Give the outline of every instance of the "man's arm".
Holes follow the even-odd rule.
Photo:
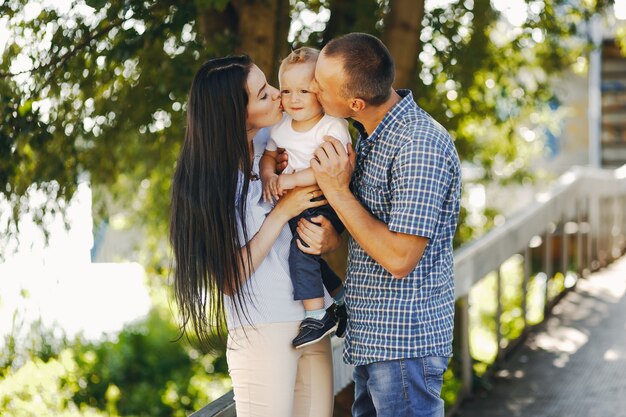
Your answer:
[[[428,243],[428,238],[390,231],[389,226],[369,213],[353,195],[349,188],[350,179],[354,169],[355,159],[355,154],[350,144],[347,153],[340,142],[331,137],[325,137],[325,143],[316,151],[315,156],[311,163],[318,185],[331,205],[335,210],[348,231],[351,235],[368,254],[396,278],[401,278],[409,274],[418,264]]]

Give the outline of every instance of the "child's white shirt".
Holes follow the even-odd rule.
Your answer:
[[[325,115],[310,130],[303,132],[295,131],[292,126],[292,118],[285,112],[281,121],[272,127],[270,133],[270,139],[266,146],[266,150],[271,151],[276,151],[279,147],[285,149],[288,155],[288,167],[282,172],[287,173],[297,172],[310,167],[310,162],[314,155],[314,153],[324,142],[324,136],[331,136],[339,140],[347,149],[347,144],[351,142],[347,121],[343,119]]]

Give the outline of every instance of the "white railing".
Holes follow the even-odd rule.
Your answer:
[[[524,276],[522,287],[522,308],[525,319],[527,311],[526,298],[531,269],[530,264],[530,244],[539,236],[543,247],[544,273],[548,280],[554,276],[553,260],[556,255],[560,260],[560,270],[565,274],[568,270],[570,249],[575,249],[576,274],[582,276],[608,263],[621,255],[626,247],[626,165],[614,171],[579,167],[573,168],[561,177],[548,193],[538,195],[532,204],[480,238],[461,247],[455,253],[455,291],[458,304],[458,327],[462,391],[459,398],[469,395],[472,389],[472,358],[470,354],[469,321],[469,295],[471,288],[489,274],[495,271],[497,278],[497,292],[496,333],[499,359],[507,351],[501,342],[500,319],[502,311],[501,293],[502,279],[500,269],[505,261],[518,254],[524,257]],[[343,340],[333,338],[334,387],[336,394],[351,382],[352,367],[344,364],[341,358]],[[228,417],[235,416],[231,392],[195,413],[191,417]],[[553,238],[558,235],[560,242],[558,249],[554,251]],[[545,311],[550,310],[546,284]]]
[[[503,263],[514,255],[522,255],[524,259],[524,273],[522,288],[522,311],[525,329],[527,308],[526,298],[531,270],[530,261],[530,243],[540,236],[543,248],[543,270],[548,281],[554,276],[553,261],[555,254],[560,260],[560,271],[565,275],[568,271],[570,253],[575,250],[576,275],[581,276],[608,263],[622,254],[626,246],[626,165],[614,171],[579,167],[575,167],[560,177],[549,193],[538,195],[533,203],[500,226],[494,228],[484,236],[458,249],[455,253],[455,287],[456,297],[459,302],[459,331],[460,337],[462,396],[468,395],[472,388],[472,359],[470,355],[469,326],[469,292],[472,287],[490,273],[495,272],[497,281],[497,294],[496,333],[498,349],[497,357],[501,357],[505,351],[501,343],[500,318],[502,310],[501,294],[502,280],[500,269]],[[556,231],[560,232],[560,244],[556,250],[552,241]],[[545,310],[549,310],[551,306],[547,296],[547,284],[544,302]]]

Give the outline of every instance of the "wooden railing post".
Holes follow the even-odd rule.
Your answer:
[[[551,223],[547,225],[546,230],[544,236],[544,268],[545,278],[544,301],[544,318],[546,317],[549,310],[549,287],[553,272],[552,263],[552,233],[554,229],[554,225]]]
[[[569,257],[569,237],[567,231],[567,218],[565,213],[564,213],[561,220],[561,246],[560,244],[561,252],[561,271],[563,275],[564,281],[566,277],[569,267],[568,263]]]
[[[591,195],[589,199],[589,209],[590,241],[590,256],[591,262],[590,267],[590,271],[594,271],[600,267],[599,256],[601,249],[601,236],[600,209],[598,197]]]
[[[593,232],[591,229],[591,197],[586,199],[587,203],[587,272],[590,273],[593,271]]]
[[[469,296],[465,296],[459,299],[460,315],[460,320],[459,320],[461,327],[459,334],[460,334],[461,371],[462,395],[467,398],[471,393],[473,388],[473,367],[470,349],[470,336],[469,329],[470,325],[469,306]]]
[[[524,333],[528,326],[527,309],[528,287],[532,265],[531,252],[529,245],[526,245],[523,256],[524,258],[523,276],[522,289],[522,309],[524,328]]]
[[[620,235],[622,238],[622,244],[620,248],[623,254],[626,250],[626,196],[625,196],[621,198],[620,210],[622,215],[620,221]]]
[[[496,316],[495,318],[496,322],[496,331],[497,347],[496,362],[500,362],[502,359],[502,340],[501,321],[502,311],[503,313],[502,304],[502,277],[501,270],[502,266],[499,266],[496,271],[496,297],[497,301]]]
[[[610,259],[613,260],[619,257],[621,253],[621,246],[619,240],[620,235],[622,232],[620,219],[621,217],[619,202],[620,198],[619,196],[615,196],[612,200],[613,216],[612,226],[610,231],[611,239],[610,255]]]
[[[583,277],[583,252],[582,219],[582,200],[578,199],[576,202],[576,220],[577,224],[576,245],[576,257],[577,273],[579,277]]]

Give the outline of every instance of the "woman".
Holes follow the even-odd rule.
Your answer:
[[[304,317],[302,302],[294,301],[287,260],[291,235],[287,223],[289,219],[306,209],[327,204],[326,200],[311,201],[322,194],[317,186],[296,189],[281,198],[273,209],[261,202],[262,188],[258,176],[258,160],[261,155],[268,126],[280,121],[282,114],[278,90],[267,84],[264,73],[245,55],[212,60],[203,65],[195,76],[191,87],[187,110],[187,130],[173,179],[170,236],[176,263],[174,275],[175,295],[180,309],[183,331],[189,325],[202,344],[210,345],[212,329],[222,333],[226,324],[228,331],[227,356],[238,416],[301,416],[322,417],[331,415],[333,399],[331,350],[329,339],[298,351],[291,347],[291,340],[298,334],[298,326]],[[311,251],[334,249],[340,240],[328,226],[326,230],[309,223],[302,223],[298,230]]]

